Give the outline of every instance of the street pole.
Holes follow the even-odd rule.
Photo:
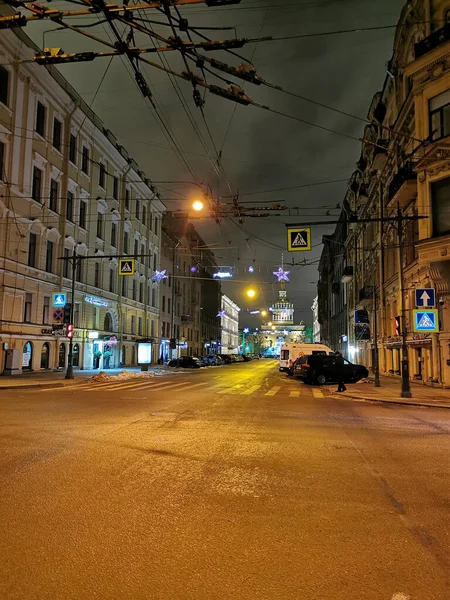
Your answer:
[[[381,387],[379,372],[379,364],[378,341],[378,330],[377,323],[378,319],[377,312],[377,299],[376,285],[373,286],[373,301],[374,323],[374,332],[373,330],[374,338],[374,387]]]
[[[400,300],[401,329],[402,345],[401,376],[402,377],[401,396],[403,398],[412,398],[409,376],[409,366],[407,342],[406,313],[404,298],[404,292],[405,286],[404,281],[403,258],[404,245],[403,238],[403,216],[399,205],[398,203],[397,220],[397,226],[399,258]]]
[[[76,267],[77,255],[76,255],[74,247],[72,258],[72,276],[71,297],[70,318],[70,322],[73,326],[74,314],[75,285]],[[66,372],[65,379],[74,379],[73,370],[73,328],[72,330],[72,337],[69,338],[69,344],[68,363]]]

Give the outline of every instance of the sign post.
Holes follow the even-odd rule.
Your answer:
[[[415,290],[415,302],[417,308],[435,308],[435,290],[432,288],[419,288]]]
[[[412,311],[413,315],[413,328],[414,332],[419,333],[437,333],[439,330],[439,324],[438,313],[437,309],[417,309]]]
[[[120,259],[119,260],[119,275],[122,276],[134,276],[135,272],[135,260],[133,259],[126,259],[122,258]]]

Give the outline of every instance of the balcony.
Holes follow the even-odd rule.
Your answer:
[[[187,323],[191,323],[194,321],[194,317],[190,315],[184,314],[182,315],[181,316],[181,321]]]
[[[359,291],[359,301],[362,301],[368,299],[372,299],[373,297],[373,286],[363,286]]]
[[[374,156],[372,164],[372,170],[377,171],[382,170],[386,164],[387,158],[387,147],[390,140],[382,139],[377,140],[377,144],[374,148]]]
[[[446,24],[441,28],[437,30],[430,35],[414,45],[415,60],[423,56],[430,51],[434,49],[446,41],[450,40],[450,24]]]
[[[341,279],[341,283],[349,283],[352,281],[353,277],[353,266],[346,266],[343,271],[343,273]]]
[[[389,201],[388,206],[394,208],[399,204],[401,208],[405,208],[417,195],[417,175],[413,170],[411,165],[403,166],[392,179],[389,188]]]

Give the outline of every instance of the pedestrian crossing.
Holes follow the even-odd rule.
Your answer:
[[[318,399],[323,398],[327,395],[324,390],[300,384],[296,385],[291,382],[289,384],[275,385],[270,387],[265,383],[250,385],[243,383],[232,385],[226,383],[222,380],[212,380],[200,382],[194,382],[192,378],[174,381],[166,378],[138,379],[111,381],[97,383],[86,381],[81,383],[75,382],[65,386],[64,390],[79,393],[130,392],[138,391],[143,392],[148,392],[149,394],[171,392],[179,393],[187,391],[209,392],[215,395],[230,396],[256,396],[275,397],[280,394],[293,398],[299,398],[303,396],[312,396]],[[43,388],[40,392],[47,392]]]

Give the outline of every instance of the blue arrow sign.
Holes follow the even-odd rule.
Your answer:
[[[439,331],[438,320],[438,311],[434,309],[428,310],[413,310],[413,328],[414,332],[426,332],[430,333]]]
[[[428,307],[432,308],[435,307],[435,290],[432,288],[422,288],[420,289],[416,289],[415,292],[416,307]]]
[[[67,302],[67,294],[65,293],[53,293],[53,307],[58,308],[64,308]]]

